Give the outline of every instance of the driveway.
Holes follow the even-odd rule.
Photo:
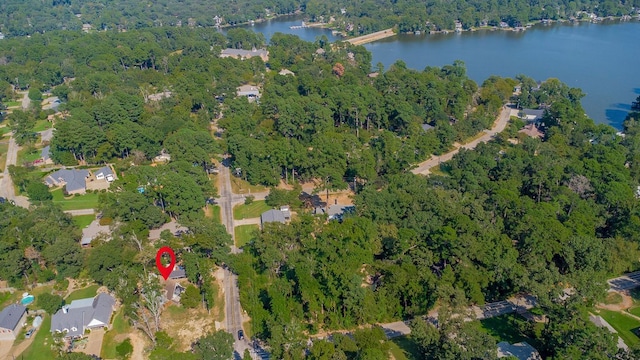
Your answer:
[[[100,357],[101,349],[105,332],[103,328],[94,329],[89,333],[88,337],[88,341],[84,349],[80,350],[82,352],[88,355],[95,355]]]

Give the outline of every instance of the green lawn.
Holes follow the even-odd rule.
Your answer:
[[[58,189],[51,192],[53,196],[53,203],[61,206],[62,210],[67,210],[88,209],[97,207],[98,203],[99,194],[95,193],[88,193],[84,195],[76,195],[66,198],[64,196],[62,189]]]
[[[235,238],[236,246],[240,248],[253,239],[255,232],[259,229],[258,225],[249,224],[251,225],[242,225],[235,227],[234,232],[235,230]]]
[[[89,225],[95,218],[95,215],[91,214],[92,215],[84,215],[74,216],[72,219],[78,228],[83,229]]]
[[[8,102],[4,102],[4,105],[8,107],[12,107],[21,106],[22,104],[22,102],[20,101],[6,101]]]
[[[33,128],[32,131],[37,132],[43,131],[48,129],[51,128],[52,123],[49,121],[45,119],[46,120],[40,120],[36,121],[36,123]]]
[[[252,185],[248,182],[234,176],[231,176],[231,184],[233,193],[240,194],[247,194],[259,192],[263,192],[269,190],[265,187],[260,185]]]
[[[395,338],[390,341],[390,350],[396,360],[415,360],[422,359],[422,356],[418,347],[415,343],[410,337],[406,336],[402,336]]]
[[[221,210],[220,206],[216,205],[215,205],[213,206],[212,207],[212,216],[214,220],[220,223],[221,223]]]
[[[53,340],[52,336],[49,330],[51,326],[51,316],[45,315],[42,323],[34,338],[33,343],[22,353],[21,358],[32,360],[47,360],[54,359],[56,354],[51,348]]]
[[[113,318],[112,328],[105,333],[102,345],[101,353],[101,357],[105,359],[115,359],[117,356],[116,350],[116,346],[123,341],[126,337],[117,335],[124,335],[128,334],[131,330],[129,325],[127,321],[124,317],[122,309],[121,309],[116,312]],[[116,340],[117,336],[120,339]]]
[[[27,163],[33,162],[38,159],[40,158],[41,153],[41,149],[37,149],[32,147],[24,147],[24,148],[18,151],[17,160],[17,164],[20,165]]]
[[[508,314],[486,319],[480,321],[481,326],[487,333],[495,338],[497,342],[502,341],[506,341],[510,343],[515,343],[523,341],[531,343],[528,337],[520,331],[518,324],[527,321],[512,314]]]
[[[92,297],[96,297],[95,296],[99,287],[99,285],[92,285],[86,288],[73,291],[69,296],[65,298],[65,303],[69,304],[71,301],[81,299]]]
[[[636,306],[633,307],[627,310],[629,312],[632,314],[640,317],[640,307]]]
[[[8,126],[3,126],[5,127],[0,127],[0,137],[1,137],[10,132],[11,130],[12,129]]]
[[[5,167],[6,163],[6,156],[8,149],[8,142],[6,142],[2,141],[4,142],[0,142],[0,171],[3,171]]]
[[[632,317],[619,312],[607,310],[600,310],[599,315],[603,317],[618,333],[618,334],[630,348],[640,344],[640,338],[634,334],[633,330],[640,327],[640,322]]]
[[[259,201],[254,201],[249,205],[244,205],[244,204],[234,207],[233,212],[234,219],[239,220],[247,218],[254,218],[259,217],[264,212],[272,208],[266,204],[264,200]]]

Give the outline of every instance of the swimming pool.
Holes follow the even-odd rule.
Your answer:
[[[32,303],[35,299],[33,295],[28,295],[24,297],[23,297],[21,301],[20,301],[22,305],[28,305]]]

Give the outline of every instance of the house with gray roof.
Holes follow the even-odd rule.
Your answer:
[[[45,163],[52,163],[52,161],[50,157],[50,146],[48,145],[43,148],[42,148],[40,156],[41,160]]]
[[[230,57],[238,59],[243,60],[258,56],[264,61],[268,61],[268,51],[264,49],[256,49],[255,47],[251,50],[238,49],[228,48],[221,51],[220,57],[225,58]]]
[[[86,193],[86,179],[90,176],[90,172],[88,170],[66,169],[61,169],[45,177],[44,183],[50,187],[66,186],[66,193],[71,194],[82,194]]]
[[[541,120],[544,115],[545,111],[545,109],[522,109],[519,113],[520,118],[529,122],[536,122],[540,120]]]
[[[330,205],[327,211],[328,219],[329,220],[342,220],[343,216],[345,215],[355,213],[355,206],[351,205]]]
[[[115,299],[110,295],[105,293],[101,293],[93,298],[87,298],[72,301],[70,305],[65,305],[52,316],[51,325],[51,333],[58,332],[65,333],[65,338],[75,338],[82,337],[87,329],[104,327],[109,325],[112,313],[114,311]]]
[[[111,168],[111,167],[107,165],[95,171],[94,172],[96,180],[105,180],[108,182],[112,182],[116,179],[114,177],[114,173]]]
[[[27,314],[26,307],[20,304],[11,304],[3,309],[0,313],[0,340],[15,340],[17,334],[19,330],[25,323]]]
[[[260,98],[261,95],[258,87],[251,85],[243,85],[237,88],[237,96],[239,97],[244,96],[248,97],[250,101]]]
[[[271,209],[261,214],[261,226],[264,227],[264,224],[269,223],[277,222],[282,223],[286,223],[285,215],[282,211],[274,209]]]

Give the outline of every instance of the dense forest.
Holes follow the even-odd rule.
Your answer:
[[[594,124],[584,114],[579,101],[566,97],[553,103],[544,120],[546,134],[543,140],[520,136],[517,142],[507,141],[516,132],[506,132],[493,142],[459,154],[451,162],[442,165],[442,174],[424,178],[407,174],[387,176],[386,181],[368,185],[355,196],[357,216],[327,223],[311,216],[304,216],[287,226],[276,224],[265,228],[233,264],[239,273],[244,305],[252,315],[254,331],[267,340],[287,358],[296,358],[295,354],[304,344],[302,334],[423,315],[436,304],[481,304],[517,293],[533,293],[551,320],[540,336],[545,355],[562,360],[577,350],[585,358],[610,358],[616,351],[614,342],[585,320],[587,309],[605,296],[606,277],[636,268],[640,253],[638,249],[638,209],[635,188],[639,180],[637,122],[633,116],[625,123],[626,137],[618,136],[612,127]],[[482,358],[483,340],[475,329],[459,325],[445,331],[444,343],[436,339],[444,334],[423,334],[419,341],[427,359]],[[477,353],[459,346],[451,347],[451,333],[477,340]],[[576,293],[565,302],[557,299],[569,285]],[[411,325],[429,333],[418,320]]]
[[[370,0],[355,2],[339,0],[324,1],[314,0],[255,0],[229,1],[181,0],[144,1],[32,0],[5,0],[0,5],[0,31],[10,36],[21,36],[63,29],[80,30],[85,23],[91,25],[93,30],[128,30],[164,26],[188,26],[209,27],[218,25],[232,25],[300,11],[312,20],[328,22],[332,17],[336,20],[330,25],[351,35],[367,33],[396,26],[400,31],[416,31],[453,29],[455,20],[459,20],[465,29],[483,25],[496,26],[503,21],[512,26],[520,26],[532,21],[544,19],[567,19],[573,16],[580,17],[579,12],[594,13],[599,16],[620,16],[632,13],[632,9],[640,7],[638,0],[589,0],[571,1],[561,0],[531,1],[525,0],[492,2],[473,0],[462,0],[447,2],[406,0],[398,1],[378,1]]]

